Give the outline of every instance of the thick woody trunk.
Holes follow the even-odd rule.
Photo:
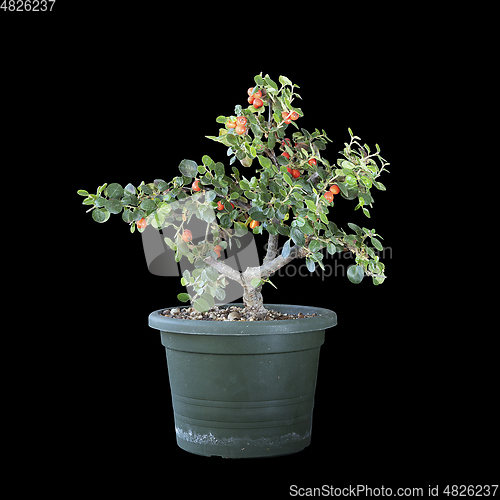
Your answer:
[[[252,280],[266,280],[282,267],[286,265],[294,259],[305,257],[308,251],[306,247],[300,247],[296,245],[291,248],[287,257],[281,255],[277,256],[277,236],[271,236],[269,241],[267,253],[262,266],[258,267],[249,267],[242,273],[235,270],[227,265],[222,261],[217,260],[212,257],[207,257],[204,261],[226,277],[239,283],[243,288],[243,299],[246,312],[250,313],[253,318],[258,320],[265,318],[268,312],[263,305],[263,297],[261,293],[262,284],[256,287],[252,286]],[[306,238],[306,246],[308,245],[310,237]]]
[[[263,297],[261,291],[261,286],[257,287],[253,287],[250,282],[252,278],[247,278],[244,273],[242,277],[244,293],[243,295],[243,299],[246,311],[252,315],[256,319],[264,319],[268,312],[265,308],[263,304]]]

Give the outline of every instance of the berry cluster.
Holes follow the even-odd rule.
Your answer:
[[[334,195],[338,194],[340,191],[340,189],[338,185],[334,184],[330,187],[330,190],[325,192],[323,196],[324,196],[326,200],[330,203],[332,203],[334,198]]]
[[[298,169],[290,167],[287,167],[287,170],[290,175],[295,179],[296,179],[300,177],[301,173]],[[283,140],[282,145],[283,148],[287,146],[291,148],[291,143],[290,139],[286,138]],[[314,158],[310,158],[307,163],[311,166],[316,166],[318,161]],[[281,155],[290,160],[290,154],[286,151],[281,154]],[[295,147],[297,147],[297,143],[295,143]],[[299,116],[297,113],[297,117]]]
[[[242,135],[246,133],[247,129],[246,128],[247,118],[243,116],[239,116],[234,123],[228,120],[225,125],[230,129],[235,129],[235,131],[238,135]]]
[[[248,99],[248,103],[251,104],[257,109],[263,106],[263,102],[261,98],[262,96],[262,91],[260,90],[256,91],[258,92],[253,93],[254,88],[252,87],[248,89],[248,95],[249,95]]]

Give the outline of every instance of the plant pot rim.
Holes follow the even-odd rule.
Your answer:
[[[319,316],[298,319],[261,321],[215,321],[180,319],[167,317],[161,314],[166,308],[156,310],[149,315],[149,326],[153,328],[164,332],[214,336],[234,335],[238,336],[276,334],[289,334],[322,330],[335,326],[337,322],[337,316],[335,312],[328,309],[316,307],[281,304],[265,304],[266,308],[276,310],[283,313],[294,314],[302,313],[307,314],[315,313]],[[243,306],[243,303],[232,303],[219,307]]]

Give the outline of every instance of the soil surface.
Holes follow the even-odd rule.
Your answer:
[[[220,307],[216,306],[202,313],[191,307],[175,308],[167,309],[162,312],[163,316],[179,319],[194,320],[217,321],[268,321],[285,320],[306,318],[316,316],[318,314],[304,314],[299,312],[298,314],[289,314],[283,313],[273,310],[268,310],[267,316],[261,320],[256,319],[243,308],[235,306],[225,307]]]

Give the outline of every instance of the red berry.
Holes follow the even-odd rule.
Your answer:
[[[293,169],[291,167],[287,167],[287,169],[288,173],[292,175]]]
[[[240,125],[240,124],[236,126],[235,131],[238,135],[243,135],[246,131],[246,127],[244,125]]]
[[[290,159],[290,157],[289,153],[285,151],[286,152],[284,152],[280,155],[287,157],[285,158]]]
[[[202,190],[201,189],[199,186],[199,180],[197,179],[193,182],[192,186],[192,190],[197,192],[198,191]]]
[[[262,91],[260,90],[256,91],[258,92],[253,93],[254,88],[252,87],[253,88],[249,88],[247,92],[249,96],[256,98],[258,98],[262,97]]]
[[[143,229],[147,226],[147,222],[145,218],[141,218],[140,220],[136,222],[137,228],[142,229]]]
[[[236,119],[236,123],[239,125],[246,125],[247,121],[247,118],[243,116],[241,116]]]
[[[259,108],[263,106],[263,102],[260,98],[256,97],[254,100],[253,105],[255,108]]]
[[[315,158],[311,158],[308,162],[308,164],[312,166],[316,166],[317,164],[317,160]]]
[[[338,185],[335,184],[330,187],[330,192],[335,195],[336,193],[337,195],[340,191],[340,189]]]
[[[333,201],[334,195],[330,191],[326,191],[328,192],[324,193],[324,196],[327,201],[331,203]]]
[[[190,242],[192,239],[192,234],[190,230],[186,229],[183,233],[181,237],[184,242]]]
[[[292,112],[290,116],[291,120],[295,121],[296,120],[298,119],[300,115],[295,111],[292,111]]]
[[[223,202],[221,201],[223,200],[219,200],[217,203],[217,207],[219,211],[224,210],[225,207]],[[233,209],[234,207],[234,205],[231,201],[230,203],[232,207]]]
[[[294,169],[292,172],[292,174],[293,178],[297,179],[301,175],[299,171],[300,170]]]

